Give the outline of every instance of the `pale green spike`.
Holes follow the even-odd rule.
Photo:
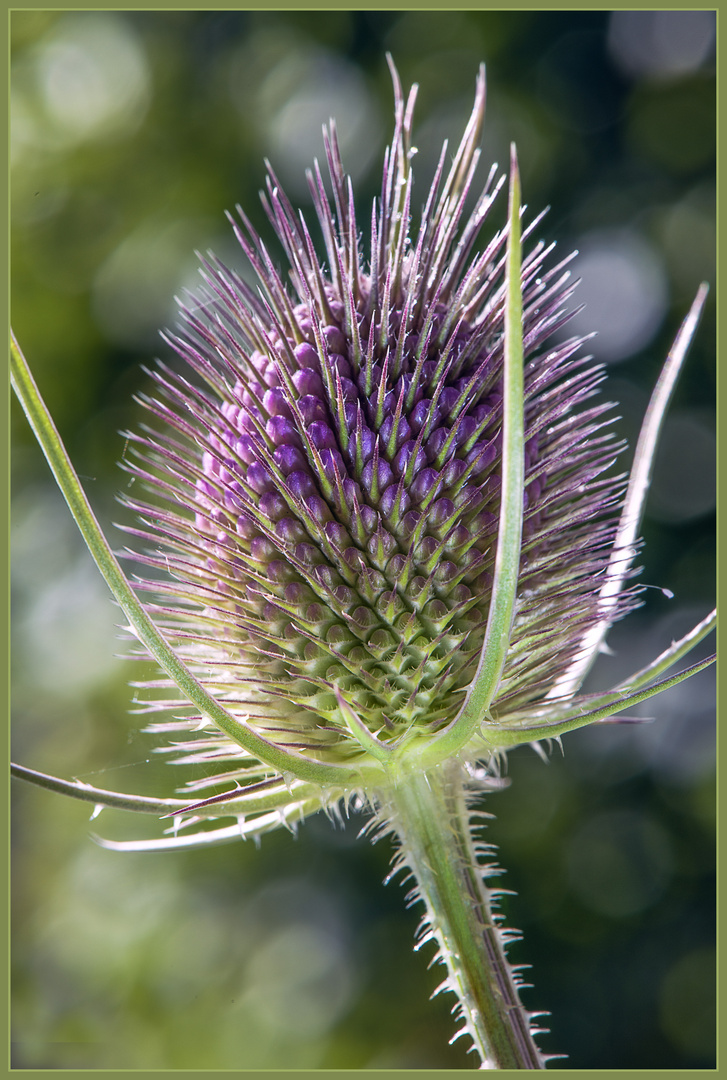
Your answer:
[[[313,801],[322,799],[321,791],[314,785],[302,783],[289,786],[284,784],[264,794],[246,793],[246,788],[240,788],[219,796],[197,802],[186,802],[182,813],[193,814],[199,818],[217,818],[253,814],[286,807],[293,796],[299,801]],[[173,816],[167,813],[166,817]]]
[[[699,322],[709,288],[704,282],[699,288],[689,312],[683,322],[666,360],[649,402],[638,439],[618,529],[600,597],[603,618],[587,632],[578,658],[555,683],[547,697],[551,699],[567,696],[577,691],[596,660],[601,646],[612,623],[617,600],[630,571],[636,551],[635,546],[651,481],[654,460],[665,416],[679,375]]]
[[[101,848],[106,848],[111,851],[177,851],[181,848],[211,848],[219,845],[262,835],[281,825],[281,813],[273,812],[253,822],[247,822],[241,818],[236,825],[228,825],[223,828],[213,828],[205,833],[192,833],[187,836],[167,836],[149,840],[108,840],[104,837],[92,834],[91,838]]]
[[[333,687],[340,712],[353,736],[365,751],[369,753],[376,759],[384,763],[390,762],[393,757],[393,749],[382,742],[369,730],[350,705],[344,699],[337,685]]]
[[[160,816],[165,813],[181,812],[187,804],[188,800],[174,799],[163,799],[113,792],[94,787],[79,780],[67,781],[11,762],[11,774],[48,790],[57,792],[104,807],[132,811]]]
[[[675,642],[647,666],[620,682],[613,690],[599,694],[590,694],[575,698],[568,699],[568,704],[562,709],[558,711],[556,702],[547,705],[508,714],[508,724],[520,722],[534,724],[540,716],[546,716],[557,722],[584,714],[583,709],[591,711],[608,705],[613,699],[614,694],[638,690],[650,683],[684,657],[716,627],[716,608],[711,613],[682,638]]]
[[[685,656],[710,633],[716,628],[717,614],[714,608],[711,613],[700,622],[686,635],[663,652],[650,664],[620,683],[615,689],[622,691],[639,689],[667,670]]]
[[[163,799],[116,792],[98,788],[79,780],[69,781],[12,763],[11,775],[30,782],[37,786],[109,809],[115,809],[164,817],[194,812],[197,817],[219,818],[270,811],[289,805],[291,797],[287,787],[259,795],[245,794],[245,788],[229,793],[229,798],[220,797],[200,803],[190,803],[189,799]],[[321,796],[315,785],[304,783],[294,789],[298,799],[311,803]]]
[[[490,608],[479,664],[462,706],[451,724],[438,736],[429,740],[418,754],[421,768],[436,764],[455,754],[470,738],[479,724],[486,720],[502,674],[510,642],[518,580],[522,539],[524,479],[524,397],[520,203],[521,195],[516,149],[513,142],[511,153],[505,295],[505,333],[503,374],[502,467],[501,501],[496,556]]]
[[[513,727],[506,727],[482,730],[481,736],[492,749],[509,749],[519,745],[547,738],[553,738],[604,719],[624,711],[627,707],[638,704],[676,685],[711,665],[717,659],[715,654],[674,675],[638,692],[621,694],[614,700],[600,708],[583,713],[564,720],[557,716],[542,724]]]
[[[320,808],[320,802],[312,801],[311,805],[300,803],[287,807],[285,811],[275,811],[247,823],[242,817],[235,825],[217,829],[181,836],[171,836],[154,839],[134,841],[112,841],[92,834],[92,839],[100,846],[114,851],[135,852],[167,851],[214,846],[234,842],[251,837],[255,838],[275,829],[282,824],[289,825],[302,821],[304,817]]]
[[[200,833],[183,836],[134,841],[114,841],[108,840],[95,834],[91,834],[91,839],[101,847],[112,851],[135,852],[169,851],[187,848],[209,847],[238,841],[244,838],[239,825],[235,825]]]

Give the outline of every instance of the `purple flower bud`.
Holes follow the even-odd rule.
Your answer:
[[[307,426],[318,420],[327,421],[327,412],[324,404],[320,397],[311,394],[303,396],[299,401],[298,406],[301,414]]]
[[[258,452],[253,443],[252,438],[248,435],[244,434],[233,441],[233,448],[237,454],[245,464],[250,465],[258,459]]]
[[[286,486],[288,491],[296,498],[304,502],[316,492],[316,487],[315,482],[309,472],[300,469],[289,474],[286,479]]]
[[[439,541],[434,537],[426,535],[420,541],[415,550],[415,554],[418,562],[423,563],[430,559],[439,548]]]
[[[452,386],[445,388],[440,395],[439,402],[442,418],[448,418],[460,398],[460,390],[458,386]]]
[[[434,423],[438,420],[440,413],[440,407],[428,398],[424,398],[415,405],[409,418],[409,420],[413,433],[418,434],[423,427],[429,423]]]
[[[338,449],[338,441],[333,431],[329,425],[321,421],[317,421],[311,424],[307,432],[312,444],[319,450],[330,449]]]
[[[367,550],[377,565],[387,563],[391,555],[397,548],[397,543],[394,537],[390,533],[383,529],[379,529],[376,533],[371,536],[367,544]]]
[[[236,524],[236,532],[242,538],[249,540],[256,536],[259,531],[257,526],[251,517],[245,514],[241,514],[237,519]],[[204,528],[204,518],[202,518],[202,524],[197,527]]]
[[[431,506],[427,515],[428,522],[431,528],[437,530],[453,517],[456,509],[454,504],[450,499],[444,498],[439,498]]]
[[[242,487],[239,482],[233,480],[225,484],[224,495],[224,505],[225,509],[236,514],[242,510],[244,505]]]
[[[250,549],[252,557],[258,562],[266,564],[270,562],[278,553],[276,548],[267,538],[258,535],[252,539]]]
[[[298,581],[294,581],[285,585],[283,592],[283,598],[287,603],[296,605],[303,609],[314,600],[314,595],[309,586]]]
[[[310,367],[304,367],[299,370],[294,372],[292,376],[292,380],[301,397],[311,395],[317,398],[322,398],[324,392],[322,379],[318,372]]]
[[[394,461],[394,469],[397,476],[401,476],[411,467],[414,475],[418,474],[427,464],[427,459],[426,454],[422,448],[417,448],[417,443],[414,441],[409,441],[402,446]],[[414,457],[414,461],[412,465],[412,457]]]
[[[472,475],[477,475],[487,470],[497,458],[497,450],[494,439],[489,442],[481,441],[477,441],[467,455],[465,459],[466,463],[472,466]]]
[[[459,459],[455,459],[447,463],[444,468],[442,473],[443,483],[443,489],[446,490],[454,487],[467,471],[467,466],[466,462]]]
[[[430,468],[425,468],[415,476],[410,488],[410,492],[414,501],[420,503],[430,496],[435,489],[440,485],[440,474],[437,470]]]
[[[341,396],[344,402],[356,402],[358,399],[358,392],[356,386],[349,377],[341,377],[340,381],[336,382],[336,392],[340,388]]]
[[[321,463],[324,475],[331,485],[336,482],[336,477],[342,477],[345,473],[345,468],[342,456],[339,452],[335,450],[326,449],[321,451],[320,455]]]
[[[361,481],[364,488],[367,493],[371,494],[375,493],[374,497],[378,500],[379,495],[386,488],[391,485],[394,479],[393,471],[386,461],[378,460],[372,458],[365,467],[363,471]]]
[[[387,416],[381,426],[381,440],[385,446],[388,446],[396,424],[395,444],[395,448],[400,447],[411,435],[411,428],[405,417],[399,417],[398,422],[394,416]]]
[[[379,505],[382,515],[387,520],[393,512],[398,502],[398,512],[401,517],[411,506],[411,498],[406,490],[400,491],[399,484],[391,484],[382,493]]]
[[[288,560],[284,559],[274,559],[268,563],[266,572],[271,580],[277,584],[284,584],[289,582],[295,577],[295,572]]]
[[[312,494],[305,498],[305,508],[308,515],[320,526],[324,526],[327,522],[331,520],[331,512],[325,500],[316,494]]]
[[[307,535],[306,531],[302,524],[296,519],[289,517],[282,517],[276,520],[275,534],[280,541],[288,547],[292,547],[305,539]],[[286,504],[285,511],[288,509]]]
[[[266,430],[268,435],[275,446],[287,445],[301,447],[301,442],[300,437],[292,421],[282,416],[277,415],[270,418],[266,425]]]
[[[342,525],[336,522],[331,521],[326,524],[324,528],[325,535],[329,542],[335,547],[343,551],[351,545],[351,537],[347,529]]]
[[[296,346],[293,350],[293,354],[301,369],[311,369],[315,372],[320,369],[320,363],[318,354],[314,347],[308,343],[305,342]]]
[[[280,375],[277,363],[269,363],[265,369],[264,374],[264,381],[267,387],[274,388],[280,386],[281,382]]]
[[[435,430],[426,442],[424,448],[427,459],[430,463],[435,461],[449,439],[450,431],[446,428],[442,427]]]
[[[327,344],[329,351],[329,359],[334,353],[343,354],[346,352],[346,340],[339,327],[337,326],[328,325],[323,328],[323,336]]]
[[[255,491],[260,494],[275,491],[275,484],[269,470],[260,462],[255,462],[249,467],[246,478],[248,485]]]
[[[256,379],[251,379],[244,387],[242,398],[242,403],[245,409],[249,411],[257,406],[258,402],[262,401],[264,390],[263,386]]]
[[[283,475],[287,477],[292,473],[303,472],[306,468],[307,463],[304,455],[297,447],[289,445],[278,446],[273,455],[273,459]]]
[[[271,416],[281,416],[290,419],[292,416],[289,404],[287,403],[284,391],[280,389],[272,389],[266,391],[263,397],[263,405],[267,412]]]

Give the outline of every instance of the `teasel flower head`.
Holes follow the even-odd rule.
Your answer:
[[[150,729],[171,735],[175,760],[216,767],[184,790],[193,799],[181,823],[192,824],[212,814],[236,816],[237,826],[198,835],[203,844],[291,822],[344,797],[373,797],[399,769],[424,767],[452,758],[494,771],[500,751],[520,742],[535,742],[563,719],[605,629],[635,606],[638,593],[622,586],[630,574],[636,534],[623,526],[624,479],[610,469],[621,448],[611,429],[611,407],[595,396],[605,373],[581,352],[584,339],[557,334],[568,322],[573,284],[565,262],[550,266],[552,249],[534,242],[518,267],[522,343],[520,421],[507,423],[507,235],[520,221],[519,198],[506,227],[486,229],[504,179],[492,169],[476,199],[474,186],[485,107],[484,68],[478,76],[474,108],[452,164],[446,143],[420,217],[414,213],[412,123],[416,86],[405,101],[394,65],[395,131],[384,161],[381,193],[371,209],[366,243],[332,123],[324,133],[329,187],[317,163],[308,178],[317,220],[315,230],[290,203],[270,167],[263,204],[289,265],[282,272],[241,208],[231,226],[258,280],[254,286],[212,257],[203,261],[204,290],[182,306],[182,328],[166,338],[183,365],[160,364],[152,373],[158,393],[142,400],[154,422],[141,433],[130,432],[126,468],[155,495],[152,502],[125,501],[143,520],[129,531],[150,546],[132,557],[154,571],[137,585],[147,610],[199,682],[227,713],[225,731],[197,711],[180,719],[179,697],[157,681],[147,709],[176,713]],[[517,545],[507,585],[502,530],[509,527]],[[508,476],[508,436],[519,443],[520,481]],[[512,160],[511,205],[518,169]]]

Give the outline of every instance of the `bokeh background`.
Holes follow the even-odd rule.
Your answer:
[[[609,398],[621,402],[622,431],[633,440],[662,360],[701,280],[715,281],[715,15],[709,12],[14,12],[12,19],[12,321],[102,523],[123,518],[114,496],[128,482],[116,466],[138,413],[131,396],[147,383],[140,365],[165,352],[157,330],[175,319],[174,297],[197,281],[195,249],[239,261],[223,212],[239,202],[265,232],[258,200],[267,155],[293,198],[309,209],[304,170],[322,150],[321,125],[334,114],[364,212],[378,188],[382,151],[392,127],[392,93],[384,52],[392,51],[405,85],[419,81],[416,172],[420,206],[443,138],[458,140],[471,107],[477,65],[487,63],[489,98],[483,159],[505,162],[510,139],[518,143],[525,199],[533,212],[551,206],[539,232],[565,255],[576,247],[582,312],[572,325],[600,331],[591,351],[610,366]],[[343,830],[316,818],[298,833],[199,853],[126,856],[98,849],[87,835],[141,836],[144,822],[106,812],[91,826],[87,806],[17,784],[14,824],[14,1065],[21,1068],[466,1068],[474,1065],[463,1044],[446,1045],[454,1029],[446,996],[427,1001],[442,975],[411,949],[418,912],[405,910],[400,884],[382,885],[391,851],[356,839],[361,819]],[[572,735],[546,765],[527,747],[510,756],[511,789],[491,798],[489,837],[501,849],[508,921],[525,933],[512,958],[533,965],[527,1007],[553,1011],[544,1048],[569,1055],[558,1068],[702,1068],[714,1065],[714,764],[713,675],[709,672],[636,711],[654,724],[609,726]],[[163,765],[134,717],[129,665],[116,658],[118,617],[17,409],[13,429],[14,758],[30,766],[108,788],[169,794],[182,775]],[[607,685],[655,655],[710,610],[714,590],[715,334],[713,293],[665,429],[644,528],[643,581],[653,586],[643,610],[615,630],[593,685]]]

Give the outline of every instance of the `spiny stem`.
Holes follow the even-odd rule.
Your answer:
[[[493,914],[493,892],[485,885],[472,836],[471,816],[466,802],[464,769],[452,760],[423,773],[401,774],[396,785],[379,800],[382,831],[392,830],[400,842],[396,865],[410,869],[416,881],[415,895],[426,903],[428,934],[438,942],[440,959],[447,965],[449,975],[443,987],[452,990],[459,998],[459,1016],[463,1023],[461,1033],[470,1035],[484,1068],[511,1069],[544,1068],[546,1059],[533,1042],[529,1015],[520,1002],[515,974],[505,955],[505,940]]]

